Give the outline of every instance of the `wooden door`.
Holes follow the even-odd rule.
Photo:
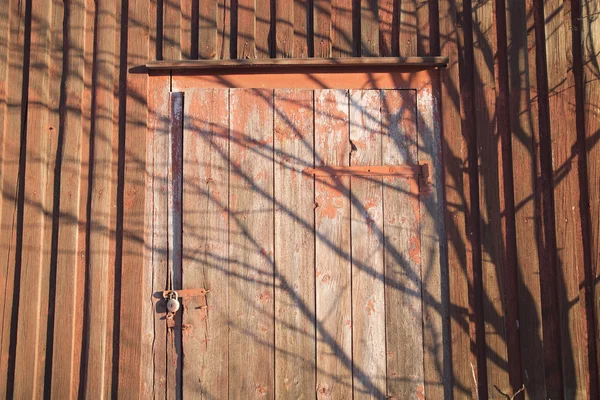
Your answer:
[[[164,346],[164,354],[155,356],[155,396],[216,399],[279,398],[392,398],[403,399],[424,396],[425,380],[422,237],[423,193],[427,193],[426,166],[420,165],[417,90],[193,88],[170,94],[170,129],[154,138],[154,211],[156,245],[164,244],[166,257],[155,269],[156,280],[177,289],[207,289],[206,295],[181,297],[182,307],[171,321],[165,321],[163,300],[156,295],[155,346]]]

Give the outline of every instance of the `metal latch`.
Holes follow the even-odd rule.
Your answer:
[[[203,297],[207,294],[209,290],[202,288],[197,289],[184,289],[176,291],[177,290],[166,290],[161,293],[163,298],[166,300],[167,320],[172,320],[177,312],[180,308],[180,298],[199,297]]]

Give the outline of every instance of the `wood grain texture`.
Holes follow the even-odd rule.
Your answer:
[[[466,220],[468,209],[468,195],[465,191],[464,181],[465,177],[464,168],[467,164],[467,151],[461,128],[460,96],[459,55],[458,40],[459,30],[454,22],[457,17],[457,2],[440,2],[439,21],[440,27],[441,53],[449,57],[450,61],[448,69],[441,76],[441,122],[443,138],[443,150],[445,201],[446,206],[445,219],[448,262],[450,308],[449,312],[452,356],[452,377],[453,381],[452,392],[454,399],[466,396],[471,397],[471,384],[473,380],[470,362],[469,307],[468,297],[469,287],[467,271],[468,263],[471,258],[467,253],[468,247]]]
[[[195,5],[195,0],[180,0],[180,41],[181,59],[194,59],[198,58],[198,38],[199,34],[198,21],[198,10]]]
[[[443,193],[443,183],[442,147],[440,131],[440,110],[438,86],[437,81],[440,77],[433,72],[431,86],[426,85],[417,91],[417,123],[418,163],[429,163],[428,187],[420,194],[420,252],[423,301],[423,334],[425,394],[433,398],[442,398],[450,395],[451,380],[449,374],[451,358],[448,327],[444,317],[448,314],[447,294],[449,290],[448,277],[443,267],[447,262],[446,248],[442,240],[446,236],[443,221],[444,210]]]
[[[218,24],[219,11],[224,12],[225,10],[219,8],[220,3],[216,0],[211,0],[207,1],[199,1],[199,19],[198,24],[199,28],[198,35],[198,54],[200,59],[205,59],[226,58],[222,55],[219,57],[217,41],[219,36]]]
[[[400,7],[399,28],[399,54],[402,56],[413,56],[417,55],[417,0],[399,0]]]
[[[294,57],[295,44],[294,23],[295,21],[296,3],[303,0],[280,0],[275,3],[276,11],[276,56],[279,58],[290,58]],[[299,30],[306,26],[306,23],[305,23],[299,27]]]
[[[315,392],[315,322],[315,293],[314,178],[302,173],[303,169],[313,165],[314,150],[313,141],[313,90],[276,90],[274,99],[275,115],[275,184],[274,193],[276,206],[275,213],[275,264],[276,268],[275,291],[275,346],[276,350],[275,367],[276,398],[308,398]]]
[[[330,56],[337,57],[348,57],[357,56],[359,47],[354,39],[353,16],[353,1],[343,0],[331,0],[331,44],[332,48]]]
[[[399,31],[400,27],[399,22],[399,18],[400,14],[398,10],[399,1],[395,0],[379,0],[378,5],[379,35],[379,55],[382,57],[399,56]]]
[[[271,54],[272,41],[271,36],[271,4],[270,0],[238,0],[237,9],[238,26],[237,47],[237,59],[246,59],[269,58]]]
[[[361,29],[360,42],[361,56],[378,56],[380,47],[379,44],[379,16],[378,1],[362,0],[360,2],[360,13]]]
[[[495,393],[497,386],[503,393],[509,393],[508,357],[506,323],[506,298],[504,292],[506,266],[503,259],[505,241],[501,233],[501,217],[504,211],[499,187],[504,183],[499,180],[500,163],[498,151],[499,143],[496,117],[498,89],[495,83],[495,75],[496,67],[493,55],[498,51],[494,26],[493,2],[489,1],[473,7],[474,71],[474,99],[477,112],[475,116],[479,164],[483,165],[483,160],[491,161],[479,169],[479,185],[481,245],[483,289],[485,294],[483,300],[486,352],[488,395]]]
[[[183,398],[199,398],[206,399],[226,397],[228,392],[228,230],[229,158],[229,91],[225,89],[187,91],[184,111],[183,162],[183,288],[204,288],[210,291],[205,297],[183,298]]]
[[[598,53],[600,45],[600,19],[596,18],[600,10],[600,6],[596,1],[581,2],[581,23],[582,27],[584,100],[585,141],[587,156],[587,179],[589,198],[590,221],[591,261],[590,269],[595,272],[593,278],[597,280],[600,273],[600,197],[594,194],[600,192],[600,145],[598,144],[600,135],[600,116],[598,112],[600,105],[599,97],[600,91],[600,67],[598,63]],[[600,325],[600,305],[596,300],[595,305],[596,333]],[[600,286],[594,285],[594,296],[599,299]],[[600,365],[600,352],[598,352],[597,364]],[[596,334],[597,348],[600,335]]]
[[[232,20],[233,16],[232,3],[233,0],[218,0],[217,23],[217,59],[229,59],[236,58],[236,45],[237,41],[232,38]]]
[[[98,2],[97,8],[87,17],[93,19],[93,14],[98,13],[97,28],[100,39],[95,48],[87,49],[96,53],[96,73],[92,76],[91,101],[89,114],[90,126],[90,166],[86,173],[91,174],[88,203],[89,227],[89,234],[86,286],[87,306],[84,310],[85,316],[83,351],[86,356],[85,361],[86,379],[82,394],[101,393],[106,397],[110,395],[112,335],[110,323],[112,316],[112,307],[114,272],[110,266],[114,265],[115,209],[117,153],[118,140],[114,117],[116,113],[114,88],[118,81],[115,59],[117,53],[115,37],[117,7],[110,2]]]
[[[298,58],[309,58],[314,50],[312,18],[310,12],[313,0],[294,0],[294,17],[293,22],[294,34],[293,57]]]
[[[117,194],[117,224],[122,223],[122,231],[117,240],[116,274],[122,274],[119,278],[121,298],[115,304],[119,309],[118,392],[119,397],[125,397],[129,394],[139,392],[141,388],[141,378],[140,369],[148,367],[140,364],[142,351],[140,339],[143,327],[142,318],[143,303],[148,293],[143,293],[145,274],[152,272],[143,268],[143,260],[147,245],[144,241],[145,181],[146,145],[148,112],[146,96],[148,85],[148,75],[136,74],[127,74],[120,87],[122,92],[120,100],[125,102],[121,109],[127,112],[126,116],[121,113],[119,123],[119,146],[120,156],[119,181],[119,188],[123,192]],[[149,35],[148,28],[149,8],[144,0],[128,2],[127,15],[120,18],[136,22],[127,25],[127,48],[120,51],[127,56],[120,62],[127,63],[119,66],[128,70],[143,63],[149,56]]]
[[[386,392],[386,320],[384,266],[384,205],[382,185],[382,178],[374,177],[351,177],[351,188],[352,284],[352,336],[353,382],[354,398],[366,399],[384,397]],[[378,91],[353,91],[349,92],[350,108],[349,112],[351,149],[350,158],[350,166],[382,165],[381,101]]]
[[[325,58],[332,57],[332,39],[331,35],[332,23],[332,3],[328,0],[313,0],[313,7],[314,13],[313,17],[314,25],[314,58]]]
[[[315,185],[316,219],[315,223],[316,241],[315,255],[316,271],[317,369],[316,384],[317,398],[349,398],[352,394],[352,316],[351,303],[350,214],[349,191],[350,177],[318,179]],[[315,92],[315,166],[349,166],[349,107],[348,90],[320,90]]]
[[[580,198],[577,143],[575,99],[572,53],[573,47],[570,29],[570,5],[561,1],[552,0],[544,3],[548,83],[549,93],[550,132],[552,140],[552,153],[555,227],[556,225],[557,270],[558,274],[556,284],[560,308],[562,367],[564,383],[564,397],[569,398],[586,398],[588,393],[589,366],[587,358],[587,321],[585,317],[583,246],[581,226]]]
[[[423,328],[420,241],[420,200],[415,182],[405,177],[385,177],[383,183],[384,223],[383,228],[385,236],[385,273],[387,373],[387,395],[393,398],[412,398],[424,393],[423,362]],[[404,91],[387,90],[380,91],[383,145],[382,161],[384,165],[413,164],[417,162],[417,130],[416,97],[415,92],[410,90]]]
[[[25,63],[24,49],[26,2],[12,1],[3,8],[1,25],[5,40],[1,47],[2,57],[0,64],[0,86],[2,101],[0,105],[0,144],[2,151],[0,165],[0,257],[2,264],[0,271],[0,282],[4,294],[0,298],[2,322],[0,349],[0,377],[0,397],[7,397],[12,383],[9,371],[14,369],[14,360],[10,361],[12,325],[17,322],[14,314],[19,286],[15,283],[16,263],[17,257],[16,253],[18,222],[17,214],[18,208],[19,169],[21,162],[20,153],[25,110],[23,99],[28,93],[23,94],[23,70]]]
[[[182,40],[182,6],[191,0],[181,0],[177,1],[167,0],[163,0],[162,4],[163,10],[163,40],[162,57],[167,60],[177,60],[181,59],[183,54],[182,47],[184,40]]]
[[[47,171],[52,171],[58,127],[57,105],[51,107],[50,100],[59,97],[60,78],[50,57],[51,51],[56,49],[53,45],[52,38],[61,39],[60,32],[54,23],[59,20],[54,5],[48,0],[38,3],[36,8],[31,10],[31,47],[36,50],[30,54],[31,65],[37,66],[30,71],[29,82],[26,137],[27,141],[24,196],[27,200],[23,206],[23,225],[20,282],[28,282],[29,288],[28,292],[20,291],[19,298],[18,324],[16,341],[15,370],[24,372],[14,374],[14,393],[17,398],[35,398],[43,395],[47,338],[46,330],[47,326],[50,271],[52,221],[53,189]],[[61,65],[60,52],[57,65]]]
[[[255,90],[231,89],[230,94],[230,193],[229,298],[229,318],[230,322],[229,339],[229,396],[238,398],[273,397],[274,389],[274,319],[273,210],[273,92],[269,90]]]
[[[535,42],[531,1],[524,3],[518,0],[512,0],[507,3],[507,28],[509,44],[508,56],[510,83],[510,111],[512,136],[513,170],[515,184],[514,197],[516,207],[515,218],[517,252],[519,303],[519,322],[521,346],[522,352],[521,357],[523,382],[525,386],[525,398],[546,398],[544,374],[541,303],[539,268],[540,261],[537,252],[531,250],[531,244],[536,242],[536,222],[539,217],[539,199],[536,188],[537,170],[536,149],[533,134],[538,131],[536,66],[535,59]]]
[[[61,219],[58,231],[58,242],[56,258],[56,274],[53,291],[57,294],[54,298],[54,341],[53,346],[51,395],[60,398],[76,398],[79,390],[79,364],[81,357],[83,304],[80,300],[84,295],[85,247],[85,226],[83,222],[85,218],[87,195],[87,173],[83,173],[83,167],[89,164],[89,136],[80,134],[84,131],[90,132],[89,115],[84,119],[83,112],[89,110],[89,92],[84,94],[84,81],[89,89],[91,75],[89,69],[84,72],[84,61],[92,41],[93,22],[86,18],[86,4],[83,0],[65,4],[63,27],[65,24],[62,58],[68,60],[62,67],[62,81],[69,90],[61,107],[65,107],[64,111],[59,111],[58,150],[54,180],[60,183],[59,193],[54,193],[58,198],[58,216],[70,216]]]

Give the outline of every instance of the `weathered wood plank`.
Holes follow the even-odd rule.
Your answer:
[[[2,263],[0,270],[0,281],[4,295],[0,297],[0,303],[3,323],[0,332],[0,370],[0,397],[7,398],[10,394],[15,372],[14,368],[13,351],[11,347],[11,334],[13,326],[16,322],[14,315],[17,289],[15,285],[17,230],[18,192],[20,176],[19,172],[22,160],[20,159],[21,135],[23,127],[26,104],[23,100],[23,69],[25,65],[24,53],[26,2],[15,0],[3,7],[2,27],[5,40],[3,48],[5,56],[0,63],[0,88],[4,102],[1,103],[0,140],[1,151],[0,168],[0,259]]]
[[[379,0],[378,7],[379,31],[379,55],[382,57],[399,56],[399,31],[400,27],[399,22],[398,0]]]
[[[198,49],[198,42],[199,32],[197,23],[199,18],[198,14],[199,10],[195,4],[199,0],[180,0],[180,9],[181,13],[180,18],[180,37],[181,59],[197,59]],[[206,2],[210,4],[214,2]]]
[[[430,13],[436,11],[437,4],[429,0],[417,0],[416,9],[416,18],[415,16],[417,38],[416,43],[417,54],[420,56],[425,56],[435,54],[436,56],[438,52],[432,52],[432,47],[439,37],[439,26],[435,20],[430,20],[430,17],[436,18],[438,13],[432,14]]]
[[[256,4],[255,27],[256,36],[255,40],[256,52],[256,58],[267,58],[274,57],[276,44],[274,42],[275,36],[271,34],[274,33],[272,27],[275,27],[275,15],[271,13],[275,8],[275,0],[255,0]]]
[[[577,149],[576,112],[575,106],[576,98],[574,82],[572,54],[572,39],[569,1],[549,0],[544,3],[548,84],[550,127],[552,150],[554,201],[557,255],[557,279],[556,286],[558,291],[560,310],[562,365],[564,384],[564,397],[569,398],[588,398],[589,368],[587,342],[587,324],[585,313],[583,244],[581,226],[579,175],[579,155]]]
[[[144,300],[148,294],[144,290],[145,275],[152,272],[144,268],[144,255],[149,243],[144,243],[146,150],[145,144],[147,136],[148,111],[146,99],[148,84],[148,75],[127,73],[124,81],[120,82],[121,99],[125,104],[119,104],[120,110],[126,110],[127,115],[119,114],[119,167],[117,202],[117,240],[116,273],[121,275],[118,279],[120,297],[114,303],[120,310],[119,321],[118,378],[118,397],[125,397],[129,394],[139,392],[141,388],[141,369],[147,366],[141,366],[142,343],[140,339],[144,325],[142,317]],[[120,49],[122,54],[127,54],[126,65],[119,65],[127,71],[140,65],[149,58],[149,21],[149,8],[146,1],[133,0],[128,3],[126,16],[122,15],[121,20],[128,19],[127,32],[127,49]]]
[[[504,393],[509,393],[508,356],[505,311],[506,299],[504,295],[505,275],[505,266],[503,258],[504,239],[501,235],[501,219],[503,211],[500,196],[500,186],[504,183],[499,181],[498,129],[495,115],[497,107],[497,88],[495,82],[495,70],[494,55],[497,50],[496,36],[494,30],[493,1],[473,4],[474,72],[474,97],[476,113],[475,117],[479,163],[479,185],[481,246],[483,287],[484,291],[483,302],[485,333],[488,394],[498,393],[496,387]]]
[[[352,271],[352,334],[353,390],[355,399],[384,398],[386,393],[386,322],[383,237],[384,227],[384,203],[381,177],[352,177],[350,184],[351,201]],[[350,106],[349,110],[351,151],[350,156],[350,165],[382,165],[382,149],[381,104],[379,91],[370,91],[354,90],[349,93]]]
[[[228,270],[228,217],[229,171],[229,91],[225,89],[187,91],[184,110],[183,179],[183,288],[204,288],[209,290],[206,299],[197,297],[183,299],[183,398],[226,398],[228,393],[228,292],[227,288]]]
[[[217,42],[216,59],[222,59],[222,60],[235,58],[236,44],[237,43],[236,39],[232,37],[233,33],[232,28],[232,18],[234,18],[232,7],[232,0],[217,0],[218,4],[217,17]],[[202,46],[201,41],[199,46]]]
[[[452,393],[454,398],[471,397],[471,387],[473,379],[470,356],[469,316],[469,303],[468,299],[469,287],[467,271],[471,258],[467,253],[468,242],[466,228],[466,219],[469,198],[464,185],[464,180],[468,178],[463,170],[467,163],[467,153],[461,129],[459,60],[458,35],[463,31],[458,29],[455,22],[457,17],[457,1],[440,2],[439,20],[440,28],[440,43],[441,53],[449,57],[450,61],[448,68],[441,76],[441,122],[443,130],[444,177],[446,212],[445,218],[447,250],[448,254],[449,296],[450,307],[449,311],[452,358]]]
[[[316,277],[317,363],[316,389],[318,398],[349,398],[352,394],[352,334],[350,236],[350,228],[349,177],[320,179],[316,181],[315,192],[316,211],[315,231],[317,236],[315,249]],[[348,92],[344,90],[320,90],[315,92],[315,166],[349,166],[349,118]]]
[[[230,94],[230,229],[229,264],[230,268],[229,287],[229,350],[229,395],[234,398],[274,397],[274,301],[273,272],[273,111],[271,90],[257,90],[231,89]]]
[[[314,31],[314,58],[327,58],[332,56],[332,39],[331,35],[332,9],[332,3],[328,0],[313,0],[313,7],[314,13],[313,17]]]
[[[399,0],[400,5],[399,30],[399,54],[402,56],[413,56],[417,55],[417,0]]]
[[[592,1],[581,2],[581,19],[582,31],[583,57],[584,105],[585,138],[587,162],[587,176],[588,184],[590,221],[589,234],[590,232],[591,263],[590,267],[596,283],[600,275],[600,196],[594,195],[600,192],[600,145],[598,145],[600,134],[600,116],[598,112],[600,105],[599,97],[600,93],[600,67],[598,63],[598,55],[600,43],[600,18],[596,18],[600,13],[600,3]],[[600,336],[599,332],[600,322],[600,304],[597,300],[595,304],[596,334],[596,349],[600,348]],[[594,285],[594,295],[596,299],[600,298],[600,285]],[[597,365],[600,365],[600,351],[597,351]]]
[[[271,5],[270,0],[238,0],[237,9],[237,21],[238,25],[237,46],[237,59],[245,59],[269,58],[271,54]]]
[[[28,291],[20,290],[16,344],[14,384],[14,394],[23,398],[35,398],[43,396],[47,337],[46,333],[47,325],[50,272],[52,220],[53,188],[50,176],[52,176],[55,144],[58,130],[58,117],[56,104],[51,105],[50,100],[59,97],[60,75],[55,69],[60,69],[62,53],[53,46],[52,39],[63,39],[61,30],[57,32],[58,13],[62,11],[59,4],[53,4],[48,0],[39,2],[31,11],[31,48],[30,63],[27,120],[27,140],[25,173],[23,199],[23,232],[19,282],[28,282]],[[59,51],[58,66],[53,64],[50,54],[55,49]]]
[[[150,333],[153,339],[152,354],[152,381],[147,383],[147,388],[144,392],[157,397],[166,398],[167,380],[166,344],[167,332],[167,325],[165,320],[166,306],[164,299],[153,294],[163,290],[167,287],[168,255],[168,234],[167,230],[168,204],[169,134],[169,76],[152,76],[151,81],[151,91],[148,96],[149,119],[148,124],[151,140],[152,171],[152,184],[148,185],[152,193],[150,201],[152,206],[151,217],[151,250],[152,286],[146,295],[152,296],[152,307],[151,311],[153,322]]]
[[[312,19],[310,15],[312,0],[294,0],[294,15],[293,24],[294,34],[293,57],[298,58],[307,58],[311,56],[311,51],[313,50]]]
[[[199,1],[199,19],[198,24],[199,28],[198,35],[198,58],[204,59],[226,58],[221,55],[219,58],[217,43],[219,35],[218,22],[219,3],[217,0]]]
[[[423,328],[420,247],[420,212],[418,188],[415,182],[405,177],[385,177],[383,188],[385,248],[385,273],[387,372],[387,395],[393,398],[412,398],[424,393],[423,362]],[[382,161],[384,165],[415,164],[417,160],[417,121],[415,92],[411,90],[403,91],[386,90],[380,92],[383,142]]]
[[[535,58],[535,39],[531,1],[511,0],[507,3],[508,56],[510,83],[510,113],[512,137],[513,171],[515,183],[514,198],[516,210],[515,215],[515,236],[517,248],[517,257],[519,301],[519,334],[521,342],[521,358],[523,382],[525,386],[525,397],[531,399],[546,398],[543,351],[539,258],[537,252],[531,250],[536,244],[539,196],[536,190],[537,166],[534,132],[538,132],[536,67]]]
[[[330,27],[331,41],[331,54],[327,57],[350,57],[358,55],[359,44],[355,43],[354,39],[353,16],[353,1],[343,0],[331,0],[331,23]]]
[[[191,0],[163,0],[162,4],[163,10],[163,44],[162,55],[165,60],[178,60],[182,58],[182,46],[183,42],[181,37],[182,19],[182,5]],[[156,18],[153,14],[150,18]]]
[[[295,18],[296,4],[303,0],[280,0],[275,3],[276,11],[276,56],[279,58],[290,58],[294,57],[295,43],[295,25],[294,27]],[[298,28],[302,30],[302,25]],[[303,26],[307,26],[305,22]]]
[[[276,350],[275,367],[276,398],[305,398],[315,391],[315,322],[314,195],[314,179],[302,173],[303,169],[313,165],[314,150],[313,141],[313,90],[275,90],[275,113],[275,255],[276,276],[275,285],[275,346]]]
[[[378,1],[366,0],[360,0],[360,19],[361,23],[360,27],[361,31],[360,38],[360,42],[361,56],[378,56],[380,48],[379,43],[379,16]]]
[[[84,122],[83,117],[84,98],[89,109],[89,93],[84,93],[84,81],[89,89],[91,76],[89,68],[84,72],[84,62],[92,42],[93,30],[93,21],[86,18],[86,1],[79,0],[65,4],[64,14],[61,29],[66,28],[62,33],[65,37],[62,55],[66,60],[62,70],[62,79],[69,90],[64,95],[64,108],[60,116],[57,160],[54,175],[55,184],[61,189],[54,195],[59,198],[58,211],[60,218],[57,238],[56,275],[54,286],[51,290],[55,292],[54,303],[54,317],[51,395],[57,398],[76,398],[79,390],[79,366],[81,358],[83,303],[79,300],[84,297],[85,245],[85,210],[87,199],[87,174],[82,167],[89,165],[89,116]]]

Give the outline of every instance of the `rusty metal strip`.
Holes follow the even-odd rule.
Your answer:
[[[206,295],[209,291],[209,290],[202,288],[197,288],[195,289],[188,289],[176,290],[178,296],[183,298],[184,297],[201,297]],[[172,292],[169,290],[165,290],[165,291],[157,293],[158,294],[162,296],[164,298],[165,298]]]

